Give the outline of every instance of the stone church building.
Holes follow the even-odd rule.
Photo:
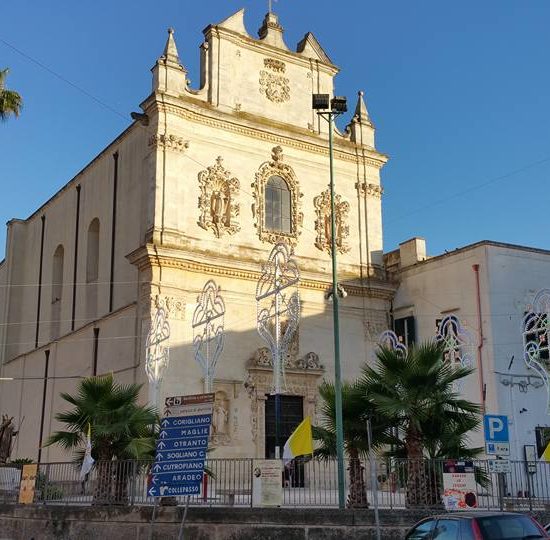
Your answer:
[[[328,124],[311,107],[312,93],[335,94],[334,79],[339,70],[311,32],[292,49],[285,43],[283,29],[275,13],[267,14],[255,39],[244,27],[242,10],[223,21],[205,28],[198,88],[190,87],[183,54],[178,53],[174,33],[169,30],[165,49],[152,69],[152,89],[130,126],[29,218],[9,221],[5,259],[0,265],[0,332],[1,376],[0,389],[0,411],[23,423],[11,456],[53,461],[68,459],[59,448],[38,448],[58,426],[53,415],[67,407],[59,393],[74,391],[81,377],[112,372],[118,381],[144,383],[143,401],[151,400],[145,368],[147,335],[159,306],[165,311],[169,327],[169,360],[159,391],[161,397],[203,392],[205,375],[195,357],[193,320],[201,293],[209,281],[214,281],[214,292],[223,298],[225,342],[211,383],[216,396],[217,457],[261,457],[273,455],[272,361],[257,330],[256,287],[273,246],[281,242],[292,248],[299,272],[300,322],[285,359],[283,423],[294,424],[305,415],[315,415],[319,383],[334,376],[331,287]],[[340,303],[342,374],[348,380],[358,375],[364,362],[372,356],[380,333],[388,327],[390,304],[395,288],[383,269],[380,172],[388,157],[375,149],[374,128],[360,92],[356,104],[351,102],[345,130],[334,132],[337,238],[339,280],[347,294]]]

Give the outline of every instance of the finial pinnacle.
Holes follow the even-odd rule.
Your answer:
[[[173,27],[169,27],[167,31],[168,31],[168,34],[173,35],[174,33],[174,29]]]

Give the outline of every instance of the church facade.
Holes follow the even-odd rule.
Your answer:
[[[196,359],[196,317],[205,294],[223,299],[224,342],[210,385],[216,396],[215,419],[216,457],[261,457],[273,455],[272,358],[257,330],[257,285],[273,247],[284,243],[299,271],[300,320],[285,355],[283,414],[294,421],[316,413],[318,384],[334,375],[331,291],[331,253],[328,124],[311,109],[312,94],[334,94],[334,78],[339,71],[313,35],[308,32],[293,51],[285,44],[283,29],[274,13],[266,15],[257,39],[247,34],[242,11],[204,30],[199,89],[191,87],[171,29],[163,53],[152,70],[152,90],[131,125],[47,202],[26,219],[9,221],[6,257],[0,266],[1,378],[0,410],[22,422],[12,455],[50,462],[69,458],[57,448],[40,448],[48,435],[59,427],[53,416],[66,407],[59,393],[73,391],[82,377],[112,372],[118,381],[144,383],[142,401],[152,400],[145,369],[147,337],[159,308],[167,315],[169,358],[156,399],[203,392],[206,374]],[[334,131],[335,212],[339,281],[347,294],[340,304],[342,378],[353,379],[374,352],[379,334],[389,326],[390,302],[397,286],[386,278],[382,256],[381,187],[380,172],[388,158],[375,149],[374,128],[360,92],[345,131]]]

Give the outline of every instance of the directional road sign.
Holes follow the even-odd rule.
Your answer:
[[[164,496],[190,495],[200,493],[211,424],[214,394],[202,394],[198,395],[170,397],[165,400],[165,411],[166,417],[161,420],[161,428],[159,432],[156,446],[157,450],[155,462],[152,467],[148,490],[148,495],[153,497]]]

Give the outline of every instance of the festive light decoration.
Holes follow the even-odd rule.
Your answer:
[[[214,372],[219,359],[223,350],[225,339],[224,326],[225,304],[221,295],[220,289],[213,280],[208,280],[197,299],[198,303],[193,315],[192,325],[193,331],[193,344],[195,352],[195,359],[203,370],[205,394],[211,392],[213,388]]]

